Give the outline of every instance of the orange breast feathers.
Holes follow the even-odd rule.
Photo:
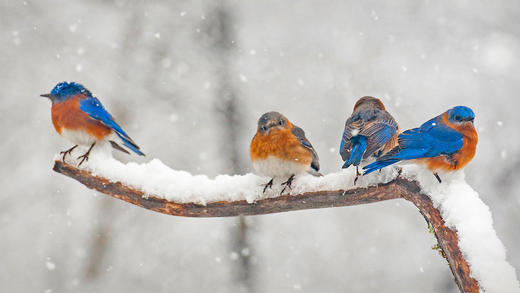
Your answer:
[[[100,122],[92,118],[86,113],[80,110],[80,97],[75,97],[59,103],[52,103],[51,112],[52,122],[57,132],[61,134],[63,129],[70,130],[82,130],[93,136],[98,140],[101,140],[112,133],[112,129]]]
[[[297,162],[310,166],[312,159],[310,151],[301,145],[298,139],[292,133],[290,128],[279,129],[275,128],[268,133],[264,135],[257,132],[252,141],[250,147],[250,157],[252,161],[261,160],[265,159],[270,156],[273,156],[283,160]]]
[[[426,165],[431,171],[440,170],[449,172],[456,171],[465,167],[473,158],[476,152],[476,148],[478,141],[478,136],[473,124],[468,122],[464,124],[460,125],[449,123],[446,113],[442,116],[444,124],[456,130],[463,135],[463,147],[453,154],[449,155],[443,155],[433,158],[418,159],[419,162]]]

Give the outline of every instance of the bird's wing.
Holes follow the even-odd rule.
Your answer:
[[[312,161],[311,166],[314,170],[319,171],[320,166],[319,165],[319,159],[317,154],[315,150],[309,140],[305,137],[305,133],[304,130],[299,127],[295,125],[294,124],[291,130],[292,134],[296,136],[300,143],[300,144],[306,148],[310,151],[312,157]]]
[[[346,121],[342,141],[340,148],[340,153],[344,161],[349,159],[352,148],[352,137],[359,135],[365,136],[367,139],[367,145],[364,151],[363,158],[367,158],[383,146],[396,134],[398,126],[397,123],[390,114],[385,111],[375,110],[368,110],[355,113]]]
[[[396,151],[392,150],[388,155],[394,159],[405,160],[421,158],[434,157],[444,154],[446,155],[454,153],[463,147],[463,135],[454,129],[444,124],[441,119],[438,117],[425,122],[421,127],[408,130],[399,135],[399,145]]]
[[[349,138],[347,138],[347,131],[346,129],[343,133],[342,139],[340,145],[340,154],[343,160],[344,161],[346,161],[348,159],[349,159],[352,148],[352,140],[351,142]]]
[[[346,161],[350,158],[353,146],[352,137],[357,136],[366,123],[366,120],[370,119],[369,113],[363,113],[355,112],[346,120],[343,134],[342,139],[340,146],[340,154],[343,160]]]
[[[126,133],[114,120],[110,113],[108,113],[99,100],[95,97],[90,96],[80,101],[80,109],[86,113],[92,118],[99,121],[114,130],[118,137],[122,140],[123,144],[135,152],[140,155],[144,155],[139,149],[139,148],[135,143]]]
[[[459,150],[464,145],[463,135],[454,129],[444,124],[440,116],[426,122],[418,128],[411,129],[404,132],[399,135],[399,145],[381,157],[375,162],[364,167],[365,175],[382,168],[402,160],[409,160],[421,158],[426,158],[452,154]]]
[[[380,112],[380,115],[378,115],[378,119],[373,120],[366,123],[360,134],[368,138],[367,145],[363,158],[367,158],[383,147],[390,139],[396,135],[398,127],[397,123],[389,113],[385,112]]]
[[[110,113],[108,113],[99,100],[95,97],[88,97],[80,101],[80,109],[86,113],[90,115],[90,117],[101,122],[115,131],[120,135],[124,136],[125,138],[129,139],[129,137],[123,130],[114,120]]]

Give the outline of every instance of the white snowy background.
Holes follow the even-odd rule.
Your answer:
[[[392,201],[364,206],[306,211],[246,218],[247,230],[241,234],[239,218],[191,219],[161,215],[106,197],[50,170],[55,153],[71,146],[56,134],[50,121],[49,101],[39,97],[61,81],[78,81],[94,92],[149,157],[144,158],[115,154],[119,160],[144,162],[156,157],[174,169],[209,175],[251,172],[247,148],[261,113],[277,109],[304,130],[318,152],[323,173],[336,172],[342,164],[337,151],[344,123],[356,99],[366,94],[380,97],[404,129],[413,127],[457,104],[473,107],[480,138],[476,157],[466,169],[466,180],[490,208],[496,232],[506,248],[508,262],[520,269],[520,198],[518,194],[520,167],[518,96],[520,89],[520,1],[418,1],[414,0],[382,1],[21,1],[4,0],[0,2],[0,104],[2,113],[0,152],[0,236],[0,290],[8,292],[432,292],[457,292],[447,263],[431,247],[436,243],[420,213],[407,201]],[[229,131],[236,134],[237,162],[230,163]],[[238,113],[231,126],[224,106],[231,101]]]

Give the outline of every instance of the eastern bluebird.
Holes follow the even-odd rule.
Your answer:
[[[75,144],[72,148],[62,152],[62,159],[65,160],[65,156],[70,153],[79,145],[90,146],[87,152],[76,159],[81,159],[79,166],[88,159],[89,153],[97,142],[104,140],[109,141],[113,148],[129,154],[129,152],[118,144],[121,144],[139,155],[144,156],[139,147],[133,141],[114,120],[111,115],[107,112],[99,100],[80,84],[72,82],[61,82],[56,85],[49,94],[43,94],[40,96],[49,98],[52,103],[51,112],[52,122],[56,130],[59,134]]]
[[[359,99],[355,104],[352,115],[346,121],[341,143],[340,148],[340,155],[345,162],[342,168],[347,168],[351,165],[356,166],[356,176],[355,183],[359,175],[358,167],[362,160],[369,158],[371,156],[377,157],[393,148],[397,143],[397,137],[399,128],[397,123],[394,119],[385,109],[385,107],[379,99],[372,97],[366,96]]]
[[[457,106],[424,123],[418,128],[408,130],[399,135],[398,146],[379,158],[375,162],[364,167],[366,174],[403,160],[415,160],[420,163],[424,164],[432,171],[439,182],[442,182],[437,172],[440,170],[448,172],[459,170],[467,165],[475,155],[478,138],[473,122],[475,117],[474,113],[470,108],[463,106]]]
[[[322,176],[318,173],[319,169],[319,162],[318,155],[309,141],[306,137],[303,130],[289,121],[286,117],[277,112],[269,112],[262,115],[258,121],[257,131],[251,142],[250,149],[250,157],[254,168],[258,174],[272,178],[265,186],[263,192],[265,192],[268,187],[272,187],[273,181],[276,177],[288,178],[289,179],[281,184],[285,185],[280,194],[282,194],[287,187],[291,188],[291,183],[296,175],[306,172],[316,176]]]

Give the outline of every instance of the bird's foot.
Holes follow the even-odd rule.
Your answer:
[[[357,165],[356,167],[356,176],[354,180],[354,187],[356,184],[358,179],[361,174],[359,171],[359,167]]]
[[[433,173],[436,178],[440,184],[441,182],[442,184],[442,181],[440,177],[437,173],[433,172],[435,173]]]
[[[287,188],[292,189],[292,186],[291,185],[295,177],[294,173],[293,175],[290,176],[287,181],[286,181],[280,184],[283,186],[284,186],[284,187],[280,193],[281,196],[286,189]]]
[[[90,147],[87,152],[82,155],[76,158],[79,159],[81,158],[81,160],[78,165],[79,168],[84,161],[88,161],[89,155],[92,149],[96,143],[94,142]]]
[[[264,194],[267,189],[268,188],[272,189],[270,188],[272,188],[274,178],[272,178],[269,182],[264,185],[263,185],[264,187],[263,192]]]
[[[67,150],[63,151],[60,152],[60,155],[62,155],[62,162],[65,162],[65,159],[66,155],[70,155],[71,153],[78,145],[74,145],[73,147]]]

